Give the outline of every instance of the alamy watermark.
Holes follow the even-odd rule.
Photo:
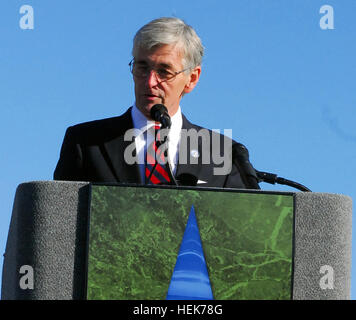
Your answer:
[[[32,6],[30,5],[22,5],[19,10],[19,13],[22,14],[22,15],[19,21],[19,25],[22,30],[29,30],[27,29],[33,30],[34,28],[34,10]]]
[[[34,271],[32,266],[28,265],[22,265],[20,268],[19,273],[23,276],[21,276],[19,281],[19,285],[22,290],[29,290],[27,289],[33,290],[34,288]]]
[[[334,29],[334,10],[332,6],[328,5],[324,5],[320,8],[319,12],[320,14],[324,14],[321,18],[319,24],[321,29],[324,30],[330,29]]]
[[[232,148],[232,141],[230,137],[232,136],[232,129],[224,129],[223,135],[216,129],[212,131],[203,128],[199,130],[193,129],[182,129],[180,135],[180,139],[178,151],[179,164],[213,164],[214,175],[226,175],[231,172],[232,164],[232,156],[231,152]],[[127,164],[145,164],[145,161],[138,158],[135,153],[136,147],[135,138],[145,133],[138,129],[130,129],[125,132],[124,139],[126,141],[131,142],[126,148],[124,152],[124,159]],[[158,141],[163,142],[167,137],[169,138],[170,129],[161,129]],[[168,143],[163,143],[158,148],[157,154],[165,154],[168,148]],[[163,165],[168,161],[168,157],[157,157],[156,161]]]
[[[328,265],[324,265],[320,267],[319,273],[323,275],[320,279],[319,284],[320,288],[323,290],[330,289],[334,289],[334,270],[332,266]]]
[[[34,28],[34,10],[32,6],[30,5],[25,4],[20,7],[19,13],[22,15],[19,21],[19,25],[21,29],[26,30],[33,30]],[[321,29],[323,30],[334,29],[334,10],[332,6],[327,4],[326,4],[322,6],[321,5],[319,12],[320,14],[324,14],[320,19],[319,24]]]

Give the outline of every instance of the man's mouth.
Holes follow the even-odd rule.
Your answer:
[[[146,98],[144,99],[151,100],[161,99],[161,97],[157,95],[151,94],[144,94],[143,96]]]

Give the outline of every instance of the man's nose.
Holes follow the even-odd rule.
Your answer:
[[[159,82],[157,75],[154,70],[150,70],[150,71],[146,78],[147,83],[149,87],[153,87],[157,85]]]

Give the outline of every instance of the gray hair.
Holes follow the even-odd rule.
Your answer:
[[[162,17],[154,20],[143,26],[136,34],[133,41],[132,54],[134,58],[138,54],[138,50],[142,48],[149,51],[155,47],[157,47],[168,44],[175,44],[182,48],[183,55],[183,59],[182,63],[184,68],[192,68],[201,65],[204,49],[200,39],[192,27],[186,24],[185,22],[178,18],[170,17]]]

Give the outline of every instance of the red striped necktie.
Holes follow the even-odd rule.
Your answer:
[[[159,133],[160,126],[156,125],[154,127],[154,139],[152,143],[147,147],[146,160],[145,177],[146,175],[146,184],[171,184],[171,179],[168,168],[168,163],[166,153],[159,149],[161,144],[160,137],[160,131]],[[151,174],[152,169],[153,171],[154,165],[155,167],[154,172]]]

